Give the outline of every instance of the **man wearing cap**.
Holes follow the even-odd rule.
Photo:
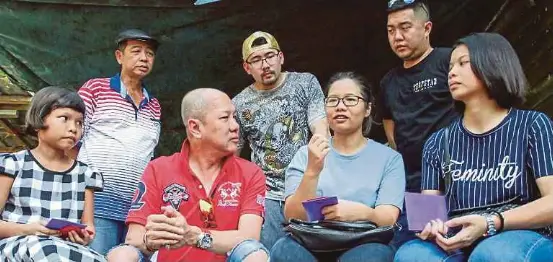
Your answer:
[[[284,61],[284,56],[277,41],[271,34],[259,31],[250,35],[243,43],[242,51],[243,69],[256,81],[232,99],[236,107],[236,117],[240,127],[240,139],[239,148],[243,147],[247,140],[252,151],[251,160],[262,168],[267,178],[267,198],[265,202],[265,210],[266,214],[261,236],[261,241],[269,250],[276,241],[283,236],[282,224],[284,220],[283,210],[284,180],[284,171],[298,149],[308,143],[311,134],[329,135],[324,106],[324,96],[319,83],[315,76],[309,73],[281,72]]]
[[[79,160],[98,170],[103,174],[105,182],[104,192],[95,194],[95,225],[96,233],[90,247],[105,255],[108,250],[124,241],[126,231],[125,220],[130,207],[139,203],[131,203],[134,191],[146,166],[153,156],[154,149],[158,142],[160,133],[160,118],[161,110],[158,100],[150,95],[144,87],[143,80],[152,70],[158,43],[155,39],[141,30],[131,29],[120,33],[116,40],[115,58],[121,67],[120,73],[110,78],[97,78],[88,80],[78,91],[86,106],[86,110],[83,137],[77,148]]]
[[[422,150],[425,141],[432,133],[445,126],[456,116],[453,105],[453,101],[448,86],[448,74],[451,48],[433,48],[430,44],[430,34],[432,27],[428,6],[424,3],[413,0],[391,0],[388,5],[388,14],[387,29],[389,43],[393,52],[403,61],[403,65],[392,69],[382,78],[379,100],[377,104],[379,113],[382,117],[385,131],[389,144],[403,155],[407,178],[406,190],[410,192],[420,192],[421,184],[421,172]],[[398,222],[403,226],[397,233],[393,243],[397,248],[406,241],[415,237],[407,229],[405,214],[401,214]]]

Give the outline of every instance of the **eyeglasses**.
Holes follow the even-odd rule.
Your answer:
[[[392,8],[392,5],[393,7],[395,3],[399,1],[400,2],[404,2],[402,3],[406,5],[411,4],[415,2],[415,0],[390,0],[388,3],[388,8]]]
[[[199,203],[199,207],[202,221],[204,222],[204,227],[207,228],[215,228],[217,227],[215,219],[213,204],[211,200],[209,199],[200,199]]]
[[[247,63],[254,67],[256,67],[261,68],[264,60],[268,65],[273,65],[277,62],[279,53],[277,53],[272,52],[267,54],[263,57],[257,56],[252,59],[249,61],[247,61]]]
[[[325,106],[328,107],[337,107],[339,104],[341,100],[345,106],[350,107],[356,106],[359,102],[361,100],[365,101],[365,99],[364,98],[359,96],[350,95],[342,98],[334,97],[327,97],[325,100]]]

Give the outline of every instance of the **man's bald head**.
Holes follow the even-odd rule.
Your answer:
[[[186,130],[186,135],[190,145],[190,152],[197,151],[209,152],[213,156],[218,156],[223,157],[235,153],[238,147],[239,139],[239,126],[234,116],[235,112],[235,108],[229,96],[219,90],[210,88],[194,89],[185,95],[182,101],[181,109],[182,117]]]
[[[214,104],[214,102],[223,96],[229,99],[227,95],[223,92],[219,90],[211,88],[199,88],[188,92],[182,99],[181,108],[181,114],[184,125],[187,127],[187,123],[190,118],[202,120],[204,116],[207,112]]]

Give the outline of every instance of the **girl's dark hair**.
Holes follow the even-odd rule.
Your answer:
[[[470,63],[473,71],[476,76],[483,84],[490,98],[494,99],[500,107],[508,109],[509,108],[519,106],[524,102],[525,93],[527,86],[527,81],[519,59],[514,49],[504,37],[496,33],[475,33],[459,39],[454,46],[465,45],[469,51]],[[461,114],[465,108],[464,103],[455,100],[455,107]]]
[[[362,76],[354,72],[339,72],[331,76],[325,89],[325,96],[328,96],[329,91],[332,84],[339,80],[348,79],[352,80],[359,87],[361,95],[365,101],[367,106],[371,109],[369,116],[364,119],[362,127],[362,132],[365,137],[368,137],[372,123],[372,118],[373,112],[372,107],[374,104],[374,97],[372,93],[372,87],[368,81]]]
[[[31,103],[26,115],[25,130],[28,134],[36,136],[37,134],[37,130],[47,128],[44,123],[44,118],[54,110],[58,108],[70,108],[83,114],[85,114],[85,104],[77,93],[71,90],[59,87],[51,86],[52,87],[47,87],[40,90],[33,96]]]

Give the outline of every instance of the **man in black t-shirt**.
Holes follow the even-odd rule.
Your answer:
[[[403,60],[403,65],[390,70],[381,80],[380,101],[378,101],[379,111],[383,119],[384,129],[390,146],[400,152],[403,157],[407,176],[406,190],[412,192],[420,192],[422,151],[424,143],[431,134],[449,123],[456,115],[447,81],[451,48],[431,48],[429,36],[432,28],[428,7],[424,3],[411,0],[390,0],[388,7],[388,18],[387,27],[389,43],[394,53]],[[393,243],[398,247],[413,236],[412,234],[401,236],[408,233],[405,216],[401,215],[399,221],[404,229],[397,233]]]

